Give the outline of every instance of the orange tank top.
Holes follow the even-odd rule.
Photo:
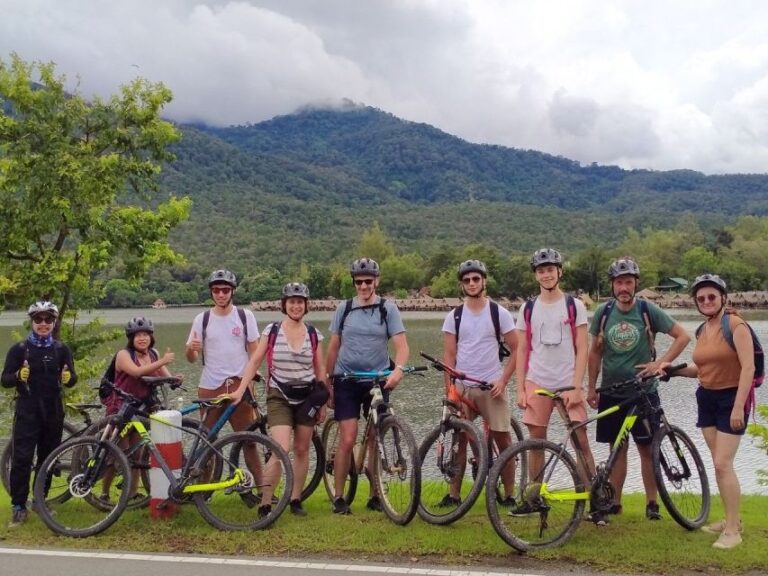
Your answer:
[[[720,317],[705,324],[697,340],[693,351],[692,358],[698,369],[699,382],[703,388],[718,390],[738,387],[741,370],[741,366],[736,351],[728,344],[722,332]],[[731,313],[729,320],[732,335],[737,326],[746,323],[743,319]]]

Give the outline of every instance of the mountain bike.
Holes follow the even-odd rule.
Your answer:
[[[575,389],[570,387],[553,392],[539,388],[535,393],[552,398],[568,431],[560,444],[546,440],[528,440],[503,452],[489,472],[488,484],[495,482],[506,461],[526,454],[531,469],[529,475],[516,478],[520,508],[501,512],[490,499],[486,499],[488,513],[496,533],[512,547],[521,552],[561,545],[572,536],[583,516],[585,505],[589,501],[591,510],[604,514],[609,512],[615,501],[615,492],[609,478],[621,450],[629,438],[633,426],[639,419],[652,436],[652,465],[660,497],[669,513],[680,525],[689,530],[700,528],[707,519],[710,506],[709,483],[701,456],[688,435],[681,429],[669,423],[662,408],[649,400],[656,387],[656,376],[636,376],[626,381],[601,387],[598,391],[602,393],[614,391],[632,392],[627,399],[577,424],[570,420],[561,393]],[[597,464],[594,476],[585,467],[582,448],[574,431],[631,404],[605,463]],[[667,375],[687,366],[683,364],[668,368]],[[658,417],[660,424],[655,430],[651,424],[653,417]],[[576,461],[568,450],[569,440],[577,456]]]
[[[410,427],[395,414],[390,404],[384,400],[382,387],[392,370],[377,371],[358,371],[333,375],[334,381],[352,381],[359,385],[370,385],[372,398],[371,407],[367,414],[361,442],[356,445],[351,456],[350,469],[344,495],[347,504],[351,504],[355,496],[359,476],[365,472],[380,497],[383,511],[393,523],[404,526],[415,516],[419,501],[420,485],[420,464],[416,442]],[[329,419],[324,426],[322,436],[326,464],[324,479],[326,490],[332,500],[335,496],[333,467],[341,429],[336,420]],[[369,470],[365,468],[365,459],[372,442],[374,447],[374,457]],[[412,374],[427,370],[427,366],[419,367],[403,367],[404,374]]]
[[[132,487],[131,465],[117,443],[117,437],[136,431],[169,483],[167,502],[182,503],[191,496],[201,514],[212,526],[224,530],[261,529],[269,526],[277,519],[288,504],[292,482],[292,470],[289,457],[273,440],[257,432],[241,432],[228,435],[211,444],[204,434],[194,429],[174,426],[155,415],[140,411],[141,400],[121,390],[115,388],[125,401],[99,437],[80,437],[62,444],[46,458],[34,486],[35,499],[47,505],[38,507],[38,513],[43,522],[57,534],[75,537],[87,537],[102,532],[114,523],[126,508]],[[183,463],[169,463],[155,445],[141,419],[137,416],[178,428],[185,434],[194,434],[193,454],[200,442],[206,446],[198,458],[189,458]],[[276,475],[267,478],[233,463],[228,454],[250,452],[265,466],[264,454],[269,453]],[[96,507],[89,502],[97,490],[103,490],[103,479],[108,473],[111,477],[109,492],[98,498],[109,500],[110,506]],[[67,492],[68,499],[49,498]],[[181,467],[177,478],[172,467]],[[70,462],[69,468],[63,469],[61,462]],[[271,500],[261,493],[272,492]]]
[[[474,423],[464,418],[462,404],[470,408],[473,412],[478,413],[477,407],[456,389],[456,380],[470,382],[483,391],[488,391],[493,387],[490,383],[469,376],[421,351],[422,356],[436,369],[449,375],[450,382],[444,398],[441,419],[437,426],[430,431],[421,443],[419,453],[422,464],[422,488],[418,513],[425,522],[441,525],[449,524],[459,519],[473,506],[485,484],[489,467],[498,456],[498,448],[490,436],[488,425],[484,422],[484,437],[480,435]],[[511,416],[510,425],[513,444],[524,441],[523,429],[515,417]],[[494,491],[497,500],[500,504],[505,501],[503,483],[499,482]],[[524,475],[527,471],[527,462],[522,458],[514,462]],[[458,499],[450,496],[451,487],[458,483],[460,492]],[[470,465],[471,475],[465,477],[466,464]]]

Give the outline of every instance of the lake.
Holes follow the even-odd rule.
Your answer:
[[[155,322],[157,346],[162,354],[167,345],[178,355],[175,363],[169,366],[171,372],[183,374],[188,384],[185,401],[193,396],[200,373],[200,364],[188,364],[183,355],[184,345],[194,316],[204,308],[188,308],[144,309],[122,309],[103,311],[82,315],[85,320],[96,314],[109,325],[122,325],[134,316],[143,315]],[[424,377],[407,377],[393,396],[395,410],[411,423],[418,443],[438,421],[443,394],[442,375],[436,371],[428,371]],[[702,436],[695,426],[696,409],[694,393],[697,385],[692,379],[678,378],[661,385],[660,391],[663,405],[670,421],[687,431],[698,446],[707,465],[710,481],[714,490],[714,474]],[[423,364],[418,355],[419,350],[439,356],[441,352],[441,327],[445,312],[407,312],[403,314],[408,334],[408,339],[411,350],[411,364]],[[745,435],[737,456],[736,465],[743,492],[768,494],[768,488],[757,483],[755,470],[768,468],[768,456],[764,450],[760,450],[751,436]],[[22,323],[26,316],[21,312],[4,312],[0,317],[0,350],[6,351],[14,340],[13,333],[23,331]],[[633,446],[630,450],[630,467],[625,490],[632,492],[642,491],[636,452]],[[764,345],[768,349],[768,313],[763,312],[746,315]],[[694,312],[673,310],[673,314],[692,335],[701,320]],[[331,312],[310,313],[309,319],[326,335],[331,316]],[[256,316],[261,330],[268,322],[281,318],[280,313],[258,312]],[[552,419],[551,439],[560,439],[564,432],[555,413]],[[0,416],[0,430],[6,430],[11,417],[7,402],[3,402],[3,412]],[[661,355],[671,341],[665,334],[657,337],[657,348]],[[768,384],[757,390],[758,403],[768,404]],[[608,452],[605,444],[594,448],[597,461],[604,460]],[[689,361],[693,343],[681,354],[680,361]],[[515,414],[520,417],[520,412],[513,400],[512,407]],[[121,340],[115,343],[114,351],[124,344]],[[104,358],[111,357],[112,351],[105,349]],[[95,399],[96,393],[92,391],[89,396]],[[594,431],[590,429],[590,436],[594,438]],[[509,397],[514,400],[514,390]]]

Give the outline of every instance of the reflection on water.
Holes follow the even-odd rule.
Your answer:
[[[183,374],[188,385],[184,401],[193,397],[200,372],[200,365],[186,362],[183,352],[191,321],[201,308],[183,308],[158,310],[116,310],[103,313],[106,323],[121,324],[136,315],[145,315],[155,322],[157,346],[162,351],[169,345],[177,354],[177,361],[169,367],[172,372]],[[424,377],[415,376],[407,377],[393,396],[395,410],[406,418],[413,428],[419,442],[439,419],[443,391],[441,374],[431,370]],[[710,458],[700,433],[695,427],[696,409],[694,393],[696,384],[694,380],[679,378],[661,385],[660,391],[664,408],[670,421],[687,431],[699,448],[706,463],[712,489],[716,490]],[[440,356],[442,339],[440,328],[445,313],[404,313],[413,364],[423,364],[417,353],[421,350]],[[757,447],[752,437],[745,435],[736,460],[737,470],[744,492],[768,494],[768,488],[757,485],[755,469],[768,469],[768,455]],[[0,347],[4,352],[13,341],[12,331],[19,331],[24,317],[22,313],[3,313],[1,317]],[[642,491],[636,450],[632,446],[626,490],[630,492]],[[748,317],[764,344],[768,348],[768,316],[764,313]],[[331,313],[313,313],[310,320],[326,335]],[[678,316],[683,326],[692,335],[700,320],[688,312]],[[564,432],[556,413],[552,419],[550,438],[558,440]],[[257,319],[261,330],[270,321],[281,317],[276,313],[257,313]],[[659,334],[657,344],[660,355],[669,345],[672,339]],[[757,390],[758,403],[768,403],[768,384]],[[606,446],[595,447],[596,460],[604,460],[607,454]],[[11,415],[6,411],[0,415],[0,424],[6,429]],[[689,361],[693,343],[681,355],[680,361]],[[514,389],[510,395],[515,415],[521,416],[514,402]],[[123,343],[115,343],[115,350]],[[112,352],[105,351],[105,357]]]

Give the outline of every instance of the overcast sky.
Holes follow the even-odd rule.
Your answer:
[[[626,168],[689,168],[709,173],[768,172],[768,1],[656,0],[242,0],[0,0],[0,58],[6,61],[13,50],[28,60],[54,61],[73,83],[79,75],[81,93],[107,95],[136,76],[166,83],[175,95],[166,115],[178,121],[202,121],[217,125],[256,123],[310,104],[333,104],[345,99],[379,108],[405,119],[428,123],[470,141],[539,150],[589,163],[616,164]]]

